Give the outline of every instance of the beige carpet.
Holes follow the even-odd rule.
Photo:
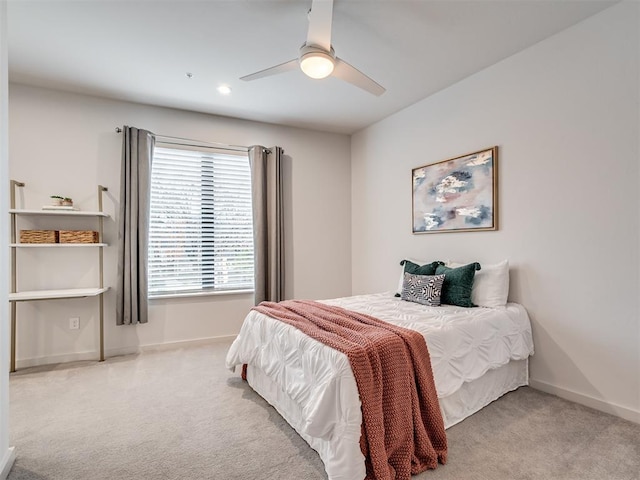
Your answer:
[[[300,480],[326,479],[322,463],[315,452],[287,425],[275,411],[234,374],[223,368],[228,342],[208,345],[112,358],[103,363],[87,362],[21,370],[11,376],[11,444],[16,446],[18,457],[8,480],[186,479],[251,480],[255,479]],[[640,426],[528,388],[522,388],[505,396],[448,431],[450,450],[448,464],[414,477],[418,480],[466,479],[499,480],[503,479],[636,480],[640,477]]]

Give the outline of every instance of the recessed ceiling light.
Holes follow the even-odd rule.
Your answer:
[[[232,89],[227,85],[220,85],[217,89],[218,92],[223,95],[228,95],[230,94]]]

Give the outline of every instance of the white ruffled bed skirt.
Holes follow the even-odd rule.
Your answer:
[[[361,415],[359,411],[354,413],[352,422],[343,425],[328,438],[313,437],[305,432],[301,409],[298,403],[293,400],[259,368],[247,365],[247,380],[253,389],[278,411],[281,415],[320,456],[324,463],[329,480],[346,480],[363,479],[366,475],[364,460],[359,443],[361,432]],[[522,386],[528,385],[528,359],[512,361],[501,367],[489,371],[483,376],[473,381],[464,383],[459,390],[444,398],[438,398],[446,429],[453,426],[484,407],[501,396]]]

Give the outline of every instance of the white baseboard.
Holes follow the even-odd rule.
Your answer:
[[[105,349],[105,358],[147,352],[159,351],[224,342],[229,342],[235,339],[236,335],[228,335],[224,336],[211,337],[189,340],[147,345],[129,346],[110,349]],[[95,351],[64,354],[38,357],[16,360],[16,368],[19,369],[44,365],[82,361],[97,361],[97,354]]]
[[[0,463],[0,480],[6,480],[11,469],[14,463],[16,455],[15,447],[10,447],[4,455]]]
[[[530,379],[529,382],[530,387],[586,406],[606,413],[611,414],[632,422],[640,424],[640,411],[635,410],[583,394],[549,384],[541,381]]]
[[[205,345],[215,343],[220,343],[234,340],[237,335],[228,335],[224,336],[210,337],[205,338],[156,344],[123,347],[106,350],[105,355],[107,357],[135,354],[146,352],[162,351],[175,349],[185,347],[193,347],[201,345]]]
[[[96,361],[98,356],[94,350],[89,352],[81,352],[75,353],[54,355],[22,359],[16,359],[16,369],[20,369],[44,365],[82,361]]]

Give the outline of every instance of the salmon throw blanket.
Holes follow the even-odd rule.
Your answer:
[[[293,326],[314,339],[345,354],[349,359],[361,400],[363,421],[360,445],[366,460],[367,480],[408,480],[413,475],[445,463],[447,458],[447,441],[434,383],[429,354],[424,338],[420,333],[393,325],[370,316],[317,302],[291,300],[278,303],[263,302],[254,310]]]

